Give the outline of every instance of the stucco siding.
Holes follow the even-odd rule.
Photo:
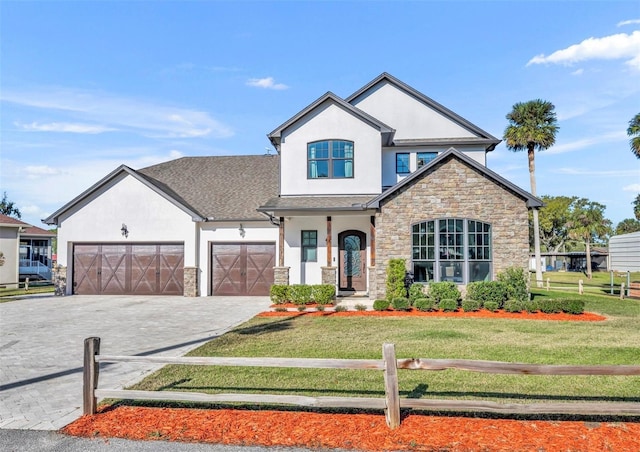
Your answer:
[[[467,218],[492,224],[493,269],[494,280],[497,273],[511,266],[527,267],[529,253],[528,238],[528,210],[524,200],[491,181],[473,169],[456,159],[452,158],[441,163],[427,172],[418,180],[382,201],[380,211],[376,216],[377,239],[376,244],[377,264],[376,268],[379,290],[375,297],[383,296],[387,264],[390,258],[404,258],[407,263],[407,269],[411,269],[411,225],[422,221],[443,218]]]
[[[333,104],[325,104],[283,133],[281,147],[281,195],[338,194],[379,194],[381,186],[381,143],[380,132],[350,113]],[[307,144],[315,141],[332,139],[354,141],[354,177],[341,179],[307,179]]]
[[[354,105],[364,111],[388,125],[396,129],[395,139],[437,138],[448,137],[474,137],[475,135],[426,105],[414,97],[407,94],[391,84],[385,81],[365,97],[355,99]]]
[[[17,285],[7,283],[17,283],[19,276],[19,248],[18,227],[0,227],[0,250],[3,254],[4,258],[4,264],[0,268],[0,284],[11,288]]]
[[[58,263],[63,266],[71,265],[68,242],[184,242],[185,266],[189,267],[197,265],[196,231],[197,227],[191,216],[163,197],[130,175],[123,175],[101,189],[95,192],[88,198],[60,216],[58,232]],[[121,232],[122,224],[126,224],[129,233],[126,239]]]

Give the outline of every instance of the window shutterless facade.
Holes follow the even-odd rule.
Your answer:
[[[336,140],[327,140],[308,143],[307,147],[308,167],[308,179],[334,178],[353,178],[354,164],[354,145],[352,141]]]
[[[303,230],[301,233],[301,258],[302,262],[317,262],[317,230]]]
[[[491,224],[466,219],[446,218],[418,223],[412,226],[412,259],[415,282],[448,281],[459,283],[465,283],[491,280],[492,270]]]
[[[436,158],[438,154],[437,152],[418,152],[417,155],[417,167],[418,169],[430,162],[432,160]]]
[[[410,171],[410,153],[396,153],[396,174],[408,174]]]

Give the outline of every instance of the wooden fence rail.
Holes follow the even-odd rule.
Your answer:
[[[336,407],[384,410],[387,423],[392,430],[400,425],[400,408],[426,408],[434,410],[453,410],[524,414],[561,414],[618,415],[623,414],[640,415],[640,403],[626,402],[596,402],[509,404],[483,401],[463,400],[413,399],[400,398],[397,369],[438,371],[448,369],[499,374],[544,375],[599,375],[640,376],[640,366],[631,365],[603,366],[544,365],[456,359],[396,359],[394,344],[383,344],[382,360],[356,359],[269,358],[211,357],[160,357],[100,355],[100,338],[90,337],[84,341],[83,404],[85,414],[96,414],[97,398],[107,398],[217,403],[225,402],[230,403],[237,402],[293,405],[315,407]],[[352,369],[363,370],[376,370],[384,372],[385,398],[291,396],[268,394],[210,394],[190,392],[121,390],[97,389],[100,362],[136,362],[140,363],[223,366]]]

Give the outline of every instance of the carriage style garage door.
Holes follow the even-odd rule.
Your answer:
[[[183,295],[184,244],[106,244],[76,244],[73,248],[73,294],[107,294],[120,295],[124,294],[147,295]]]
[[[211,243],[211,294],[228,296],[239,295],[269,295],[270,287],[274,282],[275,243]]]

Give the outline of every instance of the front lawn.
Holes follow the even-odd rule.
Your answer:
[[[359,358],[380,359],[382,344],[387,341],[395,344],[398,358],[454,358],[548,364],[621,364],[640,365],[640,328],[640,301],[588,295],[583,297],[587,311],[601,313],[609,318],[603,322],[569,322],[490,319],[334,317],[285,317],[255,318],[192,352],[188,356]],[[541,376],[497,375],[450,370],[436,372],[399,370],[401,397],[444,398],[465,398],[519,403],[560,401],[572,399],[596,401],[606,400],[640,402],[640,377],[598,376]],[[381,371],[185,366],[172,365],[161,369],[130,389],[192,391],[209,393],[236,392],[274,393],[294,395],[384,397],[383,376]],[[536,296],[567,296],[537,290]]]

